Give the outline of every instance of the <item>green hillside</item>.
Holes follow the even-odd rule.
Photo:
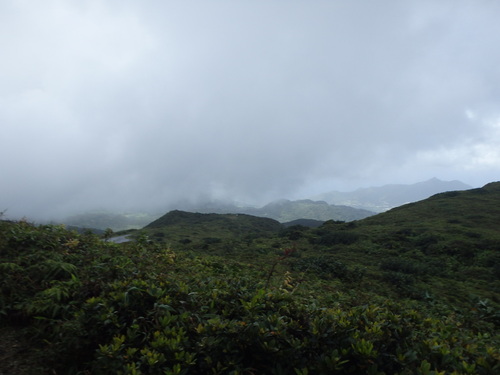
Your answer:
[[[498,220],[500,213],[500,182],[494,182],[486,185],[482,188],[459,191],[453,191],[441,193],[434,195],[428,199],[418,202],[407,204],[393,209],[381,215],[377,215],[363,221],[366,223],[373,223],[388,224],[392,222],[398,223],[416,224],[420,221],[428,222],[436,220],[445,226],[445,223],[461,224],[467,226],[477,229],[484,227],[488,229],[498,230]]]
[[[240,249],[240,243],[248,243],[257,238],[265,239],[276,235],[283,227],[280,223],[272,219],[258,217],[242,214],[211,214],[193,213],[175,210],[168,213],[149,224],[141,230],[132,235],[137,238],[146,236],[158,243],[164,243],[171,246],[181,246],[184,250],[189,249],[206,251],[216,249],[222,249],[226,252],[234,252]]]
[[[481,189],[445,193],[355,222],[328,221],[319,227],[285,226],[273,220],[245,215],[197,214],[173,210],[132,235],[136,241],[121,244],[109,243],[91,233],[79,234],[59,226],[0,221],[0,335],[0,373],[19,374],[424,374],[500,374],[500,183],[492,183]]]
[[[346,263],[363,264],[372,272],[374,277],[393,284],[401,296],[405,295],[414,298],[435,298],[455,304],[470,305],[475,300],[489,301],[491,308],[498,311],[500,300],[500,183],[491,183],[480,189],[442,193],[423,201],[402,206],[351,224],[342,224],[328,223],[310,234],[314,243],[321,244],[332,243],[331,249],[339,259],[343,259]],[[339,246],[334,243],[339,235],[351,239],[352,243]]]
[[[146,226],[145,229],[166,228],[170,228],[174,227],[179,229],[184,228],[197,228],[201,225],[201,230],[219,231],[228,232],[238,236],[245,234],[261,234],[269,232],[275,232],[281,229],[281,224],[273,219],[262,218],[244,214],[213,214],[193,213],[176,210],[168,213],[156,220]]]

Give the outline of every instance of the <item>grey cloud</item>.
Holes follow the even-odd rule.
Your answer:
[[[149,209],[182,199],[195,199],[202,196],[225,197],[262,203],[269,199],[296,196],[320,189],[353,188],[375,184],[414,182],[436,176],[478,185],[494,180],[500,171],[500,156],[490,150],[500,139],[496,125],[498,121],[499,55],[495,46],[500,30],[496,17],[500,4],[486,1],[422,1],[366,3],[321,0],[312,5],[298,1],[246,2],[138,2],[110,1],[84,3],[1,4],[0,44],[8,57],[0,62],[0,121],[2,128],[1,169],[3,177],[0,204],[19,215],[55,215],[97,207]]]

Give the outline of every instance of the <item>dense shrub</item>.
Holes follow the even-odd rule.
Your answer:
[[[384,280],[385,280],[396,286],[400,289],[404,289],[415,284],[415,278],[411,275],[399,272],[389,271],[388,272],[384,272],[383,276]]]
[[[349,245],[354,243],[359,240],[359,235],[356,233],[348,231],[330,231],[317,237],[311,238],[310,242],[313,244],[325,246],[342,245]]]
[[[39,347],[46,373],[69,374],[412,374],[456,373],[496,374],[500,372],[499,342],[495,327],[498,318],[495,308],[488,301],[478,300],[476,310],[467,312],[443,307],[437,316],[406,301],[395,302],[378,297],[365,304],[347,304],[332,297],[325,304],[319,297],[324,291],[313,287],[300,294],[290,287],[293,276],[286,272],[280,285],[264,287],[262,267],[205,254],[185,255],[143,238],[135,242],[119,245],[105,242],[92,235],[82,236],[59,227],[35,227],[25,223],[7,224],[0,222],[1,318],[4,325],[19,324],[27,329],[34,345]],[[300,272],[312,271],[330,278],[349,278],[352,273],[347,266],[330,256],[287,260]],[[412,286],[412,273],[384,271],[387,281]]]
[[[306,227],[301,225],[294,225],[283,229],[279,234],[281,237],[285,237],[293,241],[299,240],[299,239],[304,237],[305,233],[310,229]]]
[[[313,257],[303,258],[293,262],[292,265],[292,269],[299,271],[313,273],[319,277],[327,279],[336,278],[344,280],[348,280],[353,278],[360,277],[360,273],[356,272],[356,273],[351,272],[346,265],[330,256],[321,256],[319,257]]]
[[[428,234],[426,233],[415,237],[413,241],[415,245],[416,246],[422,249],[426,249],[430,247],[431,245],[435,245],[436,244],[441,240],[440,237],[434,234]]]
[[[389,271],[383,272],[383,280],[387,282],[392,285],[400,296],[403,297],[415,299],[420,299],[425,298],[425,291],[418,288],[414,275],[407,274],[399,272]]]
[[[388,271],[403,272],[401,273],[416,275],[421,275],[427,273],[426,266],[420,263],[413,260],[400,258],[391,258],[382,261],[379,266],[381,270]]]
[[[222,242],[222,239],[221,238],[207,237],[203,239],[203,241],[204,245],[217,244],[218,244]]]

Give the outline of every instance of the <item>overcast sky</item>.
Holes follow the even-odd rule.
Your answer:
[[[393,183],[414,183],[436,177],[442,180],[459,180],[475,187],[500,179],[500,0],[392,0],[383,1],[313,0],[139,1],[127,0],[65,1],[5,0],[0,2],[0,208],[12,217],[53,218],[70,213],[95,209],[148,210],[165,207],[180,199],[228,198],[259,205],[278,198],[300,199],[331,190],[345,191]]]

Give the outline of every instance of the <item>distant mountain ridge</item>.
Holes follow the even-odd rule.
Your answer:
[[[271,202],[261,207],[251,207],[227,201],[209,201],[193,203],[184,202],[173,205],[164,211],[178,210],[196,213],[243,214],[273,219],[283,223],[291,222],[295,220],[304,219],[322,221],[332,220],[339,221],[352,221],[359,220],[404,204],[419,201],[438,193],[471,189],[471,187],[459,181],[442,181],[434,178],[429,180],[410,185],[393,184],[377,187],[361,188],[351,192],[332,191],[307,199],[293,201],[284,199]],[[114,230],[136,229],[141,228],[161,216],[161,214],[115,214],[103,212],[95,212],[75,216],[68,218],[63,222],[68,225],[81,227],[103,229],[110,228]]]
[[[181,211],[204,214],[241,214],[273,219],[283,223],[301,219],[308,219],[320,221],[332,220],[343,221],[350,221],[362,219],[375,214],[375,212],[344,206],[331,205],[322,201],[302,200],[292,201],[284,199],[269,203],[261,208],[251,207],[246,207],[226,202],[214,201],[195,204],[180,204],[173,207],[169,211]],[[162,215],[142,214],[114,214],[97,212],[72,216],[62,222],[67,225],[101,229],[111,228],[116,231],[142,228]]]
[[[390,184],[378,187],[361,188],[350,192],[345,192],[333,191],[314,196],[312,199],[321,200],[334,205],[343,205],[375,212],[383,212],[395,207],[405,204],[422,200],[436,194],[448,191],[458,191],[471,189],[472,187],[460,181],[442,181],[436,178],[433,178],[429,180],[409,185],[401,184]]]
[[[324,201],[302,200],[290,201],[292,200],[282,199],[267,204],[261,208],[249,207],[242,207],[225,203],[212,202],[201,205],[184,206],[182,210],[193,212],[208,213],[218,213],[222,214],[233,213],[237,213],[273,219],[283,223],[301,219],[309,219],[321,221],[331,220],[344,221],[352,221],[365,218],[375,214],[375,213],[367,210],[339,205],[331,205]]]
[[[359,220],[374,215],[374,212],[362,209],[341,205],[331,205],[324,201],[302,200],[291,201],[289,200],[279,200],[281,201],[272,202],[259,209],[253,210],[249,210],[248,213],[253,215],[272,218],[281,222],[288,222],[300,219],[309,219],[323,221],[331,220],[344,221],[350,221]]]

